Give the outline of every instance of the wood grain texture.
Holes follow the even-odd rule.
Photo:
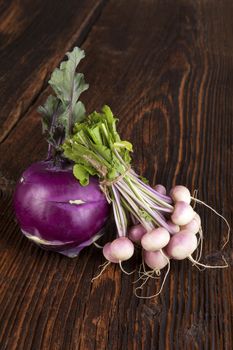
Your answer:
[[[40,121],[36,111],[37,106],[50,93],[45,83],[49,73],[75,41],[80,42],[73,11],[65,9],[67,18],[59,27],[60,37],[44,27],[43,38],[55,48],[46,52],[30,47],[37,36],[35,29],[46,11],[30,16],[30,7],[27,15],[22,15],[19,28],[31,27],[31,35],[21,37],[21,45],[12,45],[15,55],[21,56],[22,49],[31,59],[23,66],[18,64],[17,71],[0,67],[0,77],[6,73],[11,82],[16,79],[16,91],[12,92],[12,84],[4,92],[8,102],[19,98],[27,105],[14,128],[9,116],[15,113],[16,105],[10,102],[0,120],[1,125],[10,128],[0,146],[1,195],[0,200],[0,349],[14,350],[41,349],[89,350],[100,349],[160,349],[233,349],[233,316],[232,237],[225,255],[230,267],[225,270],[214,270],[198,271],[188,262],[172,262],[171,271],[162,293],[157,299],[145,300],[136,298],[133,293],[133,281],[138,275],[125,276],[117,266],[110,266],[101,278],[91,284],[91,278],[96,274],[98,267],[104,260],[97,248],[84,249],[78,259],[68,259],[53,253],[41,250],[21,236],[11,208],[11,194],[16,180],[28,164],[44,157],[46,146],[40,132]],[[91,86],[83,98],[88,110],[98,109],[106,102],[120,118],[119,127],[123,137],[133,142],[135,151],[134,160],[135,168],[148,177],[151,183],[162,183],[169,188],[176,183],[186,184],[191,190],[198,188],[200,197],[225,215],[232,226],[232,192],[233,184],[232,169],[233,101],[232,96],[233,72],[233,4],[229,1],[194,1],[112,0],[106,4],[97,22],[93,25],[82,46],[86,52],[86,58],[80,66]],[[219,260],[218,248],[226,231],[224,224],[202,207],[198,207],[204,225],[206,261],[214,263]],[[17,23],[17,10],[11,1],[7,7],[2,3],[1,15],[10,23]],[[47,72],[39,82],[29,74],[37,65]],[[152,281],[144,289],[144,295],[151,295],[160,284]],[[6,27],[14,39],[21,34],[10,24]],[[3,47],[10,47],[10,38],[6,37],[0,40]],[[4,89],[4,80],[0,80],[0,90]],[[28,85],[20,82],[23,76]],[[112,235],[113,227],[105,235]],[[24,98],[31,91],[30,99]],[[83,9],[91,12],[91,6]]]
[[[61,0],[56,1],[24,0],[18,1],[2,2],[2,11],[0,11],[0,50],[1,64],[0,68],[1,84],[0,104],[1,108],[0,116],[1,120],[0,131],[0,142],[4,140],[30,106],[36,99],[47,83],[50,72],[53,70],[67,50],[72,46],[75,41],[81,44],[103,5],[104,0],[99,0],[75,1],[71,0],[66,4]]]

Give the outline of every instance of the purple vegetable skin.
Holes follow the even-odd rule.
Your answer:
[[[22,231],[25,235],[35,243],[46,249],[57,251],[67,256],[72,257],[77,256],[80,250],[94,242],[100,235],[109,215],[110,207],[104,195],[100,189],[98,179],[94,177],[90,177],[90,182],[88,186],[81,186],[72,173],[72,167],[63,168],[55,166],[52,161],[43,161],[31,165],[22,175],[21,179],[17,185],[14,197],[14,205],[16,216]]]

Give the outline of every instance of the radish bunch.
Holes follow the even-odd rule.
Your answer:
[[[166,277],[170,268],[170,259],[182,260],[188,258],[195,266],[204,266],[199,262],[202,252],[202,244],[203,238],[200,218],[191,205],[191,200],[198,203],[202,202],[191,196],[190,192],[185,186],[175,186],[168,195],[165,187],[161,185],[152,188],[147,181],[134,171],[131,164],[131,155],[134,146],[127,140],[122,140],[117,130],[118,119],[113,114],[109,106],[105,105],[100,112],[95,111],[75,124],[71,135],[66,138],[62,146],[63,156],[73,162],[73,174],[82,186],[88,186],[91,176],[97,176],[99,180],[99,185],[107,200],[112,207],[116,228],[116,237],[112,242],[108,242],[103,248],[103,255],[107,260],[106,264],[118,263],[123,271],[122,262],[126,261],[134,255],[135,247],[141,247],[142,253],[144,274],[143,278],[153,277],[154,272],[159,275],[161,269],[167,266]],[[144,269],[146,264],[152,270],[148,272]],[[191,255],[200,247],[195,258]],[[226,267],[226,264],[219,267]]]
[[[199,215],[195,212],[190,204],[191,200],[191,195],[189,190],[183,186],[176,186],[170,191],[170,195],[173,205],[173,211],[167,216],[166,223],[166,228],[162,226],[157,227],[139,223],[130,227],[127,233],[127,237],[118,237],[113,242],[105,244],[103,248],[103,255],[109,262],[116,263],[130,259],[134,253],[134,244],[141,246],[143,259],[147,266],[153,270],[158,271],[164,268],[169,263],[169,259],[182,260],[188,258],[197,248],[198,244],[197,233],[202,239],[201,228],[201,220]],[[166,196],[166,189],[161,185],[157,185],[155,188],[159,195]]]

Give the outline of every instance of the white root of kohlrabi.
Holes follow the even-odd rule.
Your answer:
[[[196,204],[203,204],[224,220],[228,228],[227,238],[224,247],[229,240],[230,228],[229,224],[225,218],[208,205],[196,198],[197,190],[194,197],[191,196],[189,190],[183,186],[176,186],[170,191],[171,197],[166,195],[167,191],[162,185],[158,185],[153,189],[139,180],[139,186],[135,178],[135,173],[133,172],[130,189],[127,187],[122,179],[114,185],[113,192],[115,196],[114,209],[114,213],[118,231],[118,238],[104,245],[103,250],[103,254],[107,261],[99,275],[93,279],[100,277],[110,263],[119,263],[121,270],[128,275],[135,272],[127,272],[122,266],[122,262],[130,259],[133,255],[135,250],[133,246],[142,248],[142,263],[139,269],[139,278],[134,283],[141,282],[140,286],[135,288],[135,295],[140,298],[151,298],[160,294],[164,285],[170,270],[170,259],[177,260],[182,260],[187,259],[191,261],[192,265],[201,270],[207,268],[224,268],[228,266],[227,262],[223,256],[222,257],[224,264],[220,265],[206,265],[200,262],[203,250],[203,234],[200,217],[194,209]],[[158,292],[150,296],[141,296],[143,288],[149,279],[158,279],[163,269],[167,269]],[[123,208],[125,207],[130,211],[130,215],[134,216],[133,225],[129,228]],[[153,220],[149,220],[144,216],[140,215],[143,208]],[[193,208],[190,204],[191,199],[194,203]],[[195,258],[192,256],[196,252]]]

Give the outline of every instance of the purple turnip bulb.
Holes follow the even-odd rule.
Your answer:
[[[65,167],[55,166],[52,161],[43,161],[32,164],[23,174],[16,187],[14,198],[14,207],[17,220],[24,235],[37,244],[44,248],[56,251],[70,257],[77,256],[80,250],[94,242],[101,234],[109,215],[110,207],[104,195],[100,189],[98,179],[94,177],[90,177],[90,182],[88,186],[81,186],[72,173],[72,167]]]

